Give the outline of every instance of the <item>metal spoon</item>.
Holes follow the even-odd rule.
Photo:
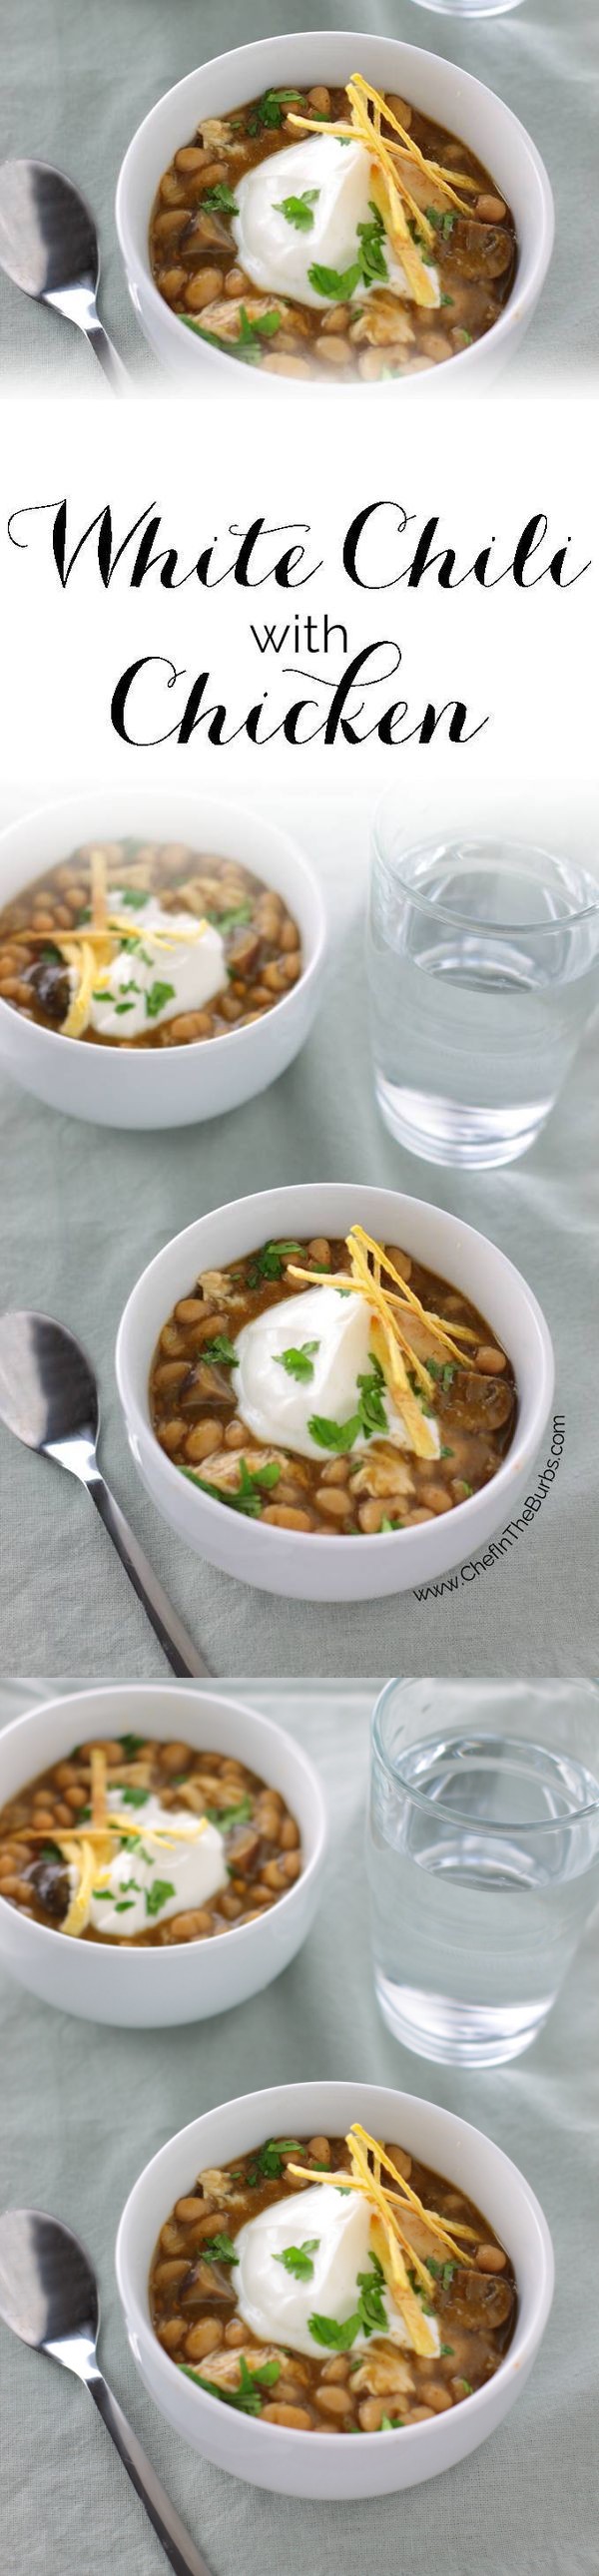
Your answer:
[[[71,181],[44,161],[20,159],[0,164],[0,263],[15,285],[35,300],[52,305],[83,331],[114,390],[129,390],[129,379],[97,313],[96,301],[100,269],[99,244],[94,220],[88,206]]]
[[[79,1343],[65,1327],[46,1315],[25,1311],[10,1311],[0,1318],[0,1419],[25,1445],[52,1458],[78,1478],[92,1499],[173,1671],[179,1676],[207,1676],[210,1671],[172,1606],[101,1473],[96,1454],[99,1426],[99,1394],[92,1368]]]
[[[44,2352],[74,2373],[89,2391],[160,2541],[175,2576],[210,2576],[206,2560],[191,2540],[99,2368],[96,2351],[100,2314],[97,2282],[89,2257],[77,2237],[61,2221],[41,2211],[16,2209],[0,2216],[0,2314],[13,2332],[34,2349]]]

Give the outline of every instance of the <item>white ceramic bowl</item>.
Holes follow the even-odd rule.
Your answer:
[[[301,931],[304,964],[300,979],[260,1021],[204,1042],[157,1050],[115,1050],[77,1042],[28,1021],[0,997],[0,1061],[19,1084],[56,1108],[86,1120],[123,1128],[154,1129],[196,1123],[228,1111],[271,1084],[291,1062],[307,1038],[315,1017],[326,946],[325,910],[319,883],[292,837],[244,804],[227,804],[202,792],[156,787],[113,787],[92,790],[27,815],[0,833],[0,907],[46,868],[62,861],[81,841],[118,839],[125,833],[161,840],[183,839],[198,849],[237,858],[284,897]]]
[[[365,1599],[410,1589],[467,1559],[512,1519],[524,1492],[549,1415],[554,1383],[553,1349],[544,1316],[522,1276],[491,1241],[446,1211],[397,1192],[364,1185],[322,1183],[281,1188],[232,1203],[203,1217],[167,1244],[143,1273],[130,1296],[121,1321],[116,1350],[117,1381],[131,1449],[144,1485],[176,1533],[202,1557],[258,1588],[295,1598],[331,1601]],[[246,1518],[211,1500],[181,1474],[157,1441],[149,1420],[148,1377],[159,1332],[179,1298],[189,1294],[198,1272],[239,1259],[266,1240],[307,1239],[320,1234],[344,1237],[356,1220],[377,1240],[397,1243],[470,1298],[495,1331],[514,1365],[519,1402],[517,1423],[511,1445],[493,1481],[450,1512],[404,1533],[350,1536],[294,1532]]]
[[[143,331],[162,364],[199,393],[239,388],[239,368],[185,329],[162,298],[152,278],[148,250],[149,218],[158,183],[175,150],[189,140],[201,116],[221,115],[268,88],[322,82],[343,85],[357,68],[378,88],[402,94],[472,148],[509,202],[515,218],[519,250],[516,276],[507,304],[491,332],[438,370],[369,388],[370,394],[417,394],[417,399],[488,383],[518,348],[538,302],[551,257],[554,227],[553,202],[548,176],[534,144],[521,123],[494,92],[449,61],[392,37],[335,30],[266,37],[206,62],[167,92],[139,126],[123,161],[117,189],[116,221],[131,297]],[[243,369],[243,393],[311,398],[316,388],[309,384]],[[363,398],[363,386],[341,389]]]
[[[123,1951],[65,1937],[59,1932],[25,1919],[16,1907],[0,1897],[0,1958],[17,1981],[46,2002],[85,2019],[120,2026],[154,2028],[204,2020],[243,2002],[277,1977],[300,1949],[316,1914],[327,1839],[325,1798],[317,1773],[289,1735],[242,1703],[212,1690],[167,1683],[110,1685],[77,1692],[33,1708],[0,1732],[0,1807],[6,1805],[32,1779],[69,1754],[74,1744],[96,1736],[109,1738],[128,1730],[165,1741],[183,1740],[198,1748],[220,1749],[239,1758],[284,1795],[300,1827],[305,1863],[302,1874],[262,1920],[230,1929],[206,1942]]]
[[[295,2084],[248,2095],[207,2112],[172,2138],[148,2164],[131,2192],[120,2223],[116,2251],[117,2280],[130,2346],[145,2384],[172,2428],[210,2461],[255,2485],[306,2498],[348,2501],[408,2488],[457,2464],[493,2433],[523,2389],[543,2336],[551,2306],[554,2272],[551,2240],[543,2212],[522,2174],[489,2137],[440,2106],[378,2086],[327,2081]],[[373,2136],[399,2143],[465,2191],[488,2219],[512,2258],[520,2302],[514,2339],[492,2380],[469,2400],[432,2421],[373,2437],[292,2432],[231,2411],[185,2378],[159,2344],[150,2325],[147,2284],[150,2263],[159,2231],[177,2198],[190,2190],[201,2167],[223,2164],[274,2135],[344,2134],[357,2117]]]

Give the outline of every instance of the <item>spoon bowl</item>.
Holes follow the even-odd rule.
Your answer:
[[[83,2381],[99,2412],[163,2548],[175,2576],[211,2576],[204,2558],[191,2540],[98,2366],[96,2350],[100,2311],[97,2281],[90,2259],[80,2241],[64,2223],[49,2214],[33,2209],[14,2209],[0,2215],[0,2316],[19,2339],[60,2363]]]
[[[100,1415],[98,1388],[93,1369],[76,1338],[57,1320],[31,1310],[13,1310],[0,1317],[0,1419],[24,1445],[47,1456],[73,1474],[85,1488],[105,1527],[172,1669],[180,1676],[206,1675],[209,1668],[173,1608],[101,1473],[96,1454]]]
[[[65,2224],[42,2211],[15,2209],[0,2215],[0,2317],[24,2341],[37,2350],[50,2350],[63,2342],[82,2337],[87,2346],[96,2347],[100,2315],[98,2289],[91,2262],[79,2240]]]
[[[15,159],[0,164],[0,264],[15,286],[31,298],[54,307],[83,331],[114,389],[125,389],[129,380],[99,318],[96,305],[100,268],[99,244],[95,221],[86,201],[69,178],[49,164],[39,160]]]
[[[50,1452],[65,1441],[82,1439],[95,1448],[99,1430],[99,1396],[91,1365],[74,1335],[51,1317],[29,1310],[14,1310],[0,1317],[0,1417],[17,1438],[37,1452]]]

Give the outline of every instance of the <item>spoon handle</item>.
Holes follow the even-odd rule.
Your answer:
[[[152,1626],[171,1669],[179,1677],[210,1677],[210,1668],[180,1620],[129,1525],[119,1505],[97,1468],[94,1473],[85,1475],[85,1485],[122,1562],[123,1566]]]
[[[109,2433],[162,2546],[175,2576],[211,2576],[206,2560],[192,2541],[114,2395],[99,2371],[86,2377],[85,2383]]]
[[[90,345],[108,381],[116,392],[131,393],[131,381],[99,317],[96,315],[83,326]]]

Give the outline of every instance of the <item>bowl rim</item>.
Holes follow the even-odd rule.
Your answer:
[[[200,782],[196,790],[202,813],[224,813],[272,831],[302,881],[314,905],[313,953],[304,958],[305,936],[301,931],[302,970],[295,984],[283,994],[275,997],[274,1006],[265,1019],[278,1018],[281,1010],[287,1015],[320,975],[328,946],[328,920],[322,885],[314,867],[293,834],[241,797],[231,800],[203,790]],[[174,1054],[177,1063],[199,1048],[227,1046],[230,1060],[234,1044],[238,1056],[256,1042],[256,1034],[264,1024],[262,1018],[241,1029],[234,1026],[208,1040],[181,1041],[163,1054],[166,1064]],[[0,879],[5,848],[14,833],[45,819],[64,814],[67,824],[69,813],[79,808],[87,791],[73,797],[55,798],[14,818],[0,829]],[[33,1021],[23,1022],[17,1009],[0,994],[0,1011],[5,1024],[25,1030],[27,1040],[45,1047],[72,1047],[73,1043],[61,1029],[51,1029]],[[162,1062],[161,1051],[138,1049],[134,1045],[120,1049],[121,1064]],[[157,790],[124,784],[114,788],[115,801],[151,797]],[[188,803],[190,791],[174,786],[170,789],[166,780],[158,792],[172,802],[175,820],[177,801]],[[102,1046],[95,1049],[98,1067],[106,1062]],[[22,890],[24,894],[36,880],[25,879]],[[275,891],[264,878],[265,891]],[[104,792],[103,787],[97,787],[99,800]],[[0,882],[0,908],[3,900]],[[62,864],[58,859],[49,866]]]
[[[329,1189],[333,1202],[336,1194],[354,1188],[356,1203],[373,1184],[341,1182],[294,1183],[233,1201],[211,1210],[169,1239],[142,1271],[131,1289],[120,1319],[115,1350],[115,1370],[119,1397],[129,1435],[132,1424],[136,1442],[149,1434],[167,1476],[167,1487],[174,1493],[179,1489],[179,1471],[157,1441],[148,1412],[142,1411],[134,1388],[128,1383],[128,1345],[133,1309],[147,1279],[164,1257],[196,1233],[199,1226],[231,1215],[234,1210],[251,1210],[264,1199],[275,1202],[297,1192],[309,1198],[314,1190]],[[381,1185],[380,1195],[401,1203],[402,1223],[406,1209],[426,1207],[469,1243],[485,1244],[504,1277],[507,1271],[536,1329],[539,1345],[538,1378],[533,1391],[533,1416],[529,1438],[533,1450],[547,1418],[546,1384],[551,1402],[554,1380],[553,1346],[544,1312],[521,1271],[491,1238],[433,1201],[423,1201]],[[452,1508],[451,1519],[460,1534],[472,1530],[481,1497],[495,1488],[502,1495],[514,1469],[514,1447],[518,1438],[520,1405],[510,1446],[489,1484]],[[333,1531],[327,1542],[333,1563],[340,1548],[344,1551],[343,1562],[351,1562],[348,1551],[368,1544],[389,1550],[401,1539],[424,1539],[425,1531],[421,1525],[415,1530],[342,1535]],[[251,1524],[252,1532],[281,1551],[291,1540],[306,1551],[320,1541],[320,1532],[293,1531],[257,1520]],[[198,1487],[199,1499],[211,1516],[227,1509]],[[448,1563],[457,1563],[462,1551],[459,1544]]]
[[[480,353],[487,345],[495,348],[509,338],[515,321],[524,329],[542,288],[552,256],[555,234],[555,205],[550,179],[539,149],[520,118],[491,86],[447,57],[397,36],[380,34],[376,29],[319,28],[279,31],[274,37],[259,37],[206,58],[161,93],[133,133],[119,169],[115,199],[115,219],[118,242],[129,286],[138,273],[139,263],[129,208],[129,190],[136,185],[135,163],[138,150],[159,112],[176,93],[237,56],[241,63],[266,42],[275,53],[312,33],[320,39],[359,44],[394,45],[404,58],[410,56],[421,65],[431,63],[454,75],[463,92],[472,98],[475,92],[492,100],[534,177],[540,197],[535,232],[529,247],[530,273],[523,288],[520,278],[522,244],[517,242],[519,256],[507,303],[483,338],[453,354],[452,381],[456,362],[462,372],[480,364]],[[180,342],[177,319],[160,295],[153,278],[147,254],[147,228],[146,224],[143,276],[144,290],[151,295],[152,307],[160,316],[174,353]],[[220,373],[228,362],[227,354],[202,343],[202,359]],[[293,385],[294,397],[316,393],[321,400],[331,392],[329,383],[322,387],[311,384]],[[338,393],[360,394],[361,386],[337,387]],[[374,385],[374,391],[390,392],[388,383]],[[138,286],[134,298],[139,317]]]
[[[302,1773],[313,1805],[315,1836],[314,1847],[299,1876],[258,1921],[242,1925],[232,1924],[227,1931],[227,1955],[244,1940],[246,1953],[250,1936],[255,1935],[254,1948],[262,1938],[262,1930],[282,1906],[290,1911],[290,1900],[299,1900],[321,1870],[326,1858],[330,1837],[328,1808],[322,1779],[303,1746],[271,1717],[216,1688],[204,1691],[198,1684],[194,1688],[194,1700],[214,1698],[225,1712],[256,1723],[271,1739],[278,1736],[288,1743]],[[0,1732],[0,1801],[1,1794],[2,1746],[28,1730],[31,1721],[42,1716],[48,1719],[84,1700],[93,1703],[110,1690],[121,1704],[125,1694],[131,1694],[147,1708],[152,1693],[171,1689],[177,1696],[177,1711],[182,1720],[183,1710],[191,1702],[191,1690],[186,1689],[183,1708],[179,1701],[179,1683],[166,1677],[164,1681],[96,1684],[71,1694],[57,1693],[53,1700],[37,1702],[14,1718]],[[47,1947],[62,1938],[60,1927],[39,1924],[34,1920],[23,1924],[25,1939],[38,1935],[35,1947]],[[155,1951],[128,1949],[128,1959],[142,1964],[133,1968],[133,1975],[147,1975],[155,1965]],[[176,1963],[181,1954],[176,1944],[166,1947],[161,1956]],[[120,1949],[106,1949],[102,1946],[102,1961],[117,1963]],[[0,1952],[2,1947],[1,1931],[9,1901],[3,1898],[0,1885]],[[19,1918],[18,1909],[10,1908],[11,1919]],[[185,1949],[190,1953],[196,1946],[192,1941]],[[21,1786],[32,1785],[26,1779]],[[56,1755],[57,1760],[68,1757]]]
[[[447,2128],[449,2146],[466,2133],[469,2139],[482,2140],[514,2181],[522,2203],[535,2223],[540,2240],[535,2287],[529,2290],[531,2313],[523,2320],[519,2303],[513,2338],[492,2379],[475,2392],[468,2402],[477,2408],[479,2418],[487,2412],[496,2385],[518,2377],[533,2359],[543,2335],[552,2304],[555,2276],[555,2259],[549,2226],[538,2198],[518,2165],[489,2135],[442,2104],[395,2088],[356,2081],[356,2094],[379,2095],[382,2115],[391,2097],[409,2114],[411,2104],[432,2110]],[[133,2316],[137,2341],[149,2342],[157,2360],[158,2377],[166,2389],[172,2387],[170,2355],[160,2345],[142,2305],[130,2256],[129,2235],[137,2196],[157,2167],[188,2137],[190,2145],[207,2118],[239,2111],[248,2102],[257,2110],[284,2095],[313,2094],[318,2078],[278,2087],[273,2086],[233,2098],[200,2115],[166,2140],[142,2169],[130,2191],[119,2222],[115,2246],[115,2267],[119,2296],[128,2324],[128,2312]],[[401,2428],[405,2448],[406,2436],[412,2443],[432,2430],[430,2423],[392,2428],[396,2441]],[[287,2428],[251,2422],[251,2433],[261,2441],[272,2434],[284,2432]],[[322,2078],[323,2091],[347,2095],[347,2080]],[[202,2405],[214,2409],[220,2402],[198,2385],[196,2393]],[[358,2443],[363,2450],[363,2435],[346,2434],[353,2457]],[[325,2433],[318,2438],[330,2445],[339,2438]],[[298,2437],[304,2444],[313,2437],[306,2432]]]

